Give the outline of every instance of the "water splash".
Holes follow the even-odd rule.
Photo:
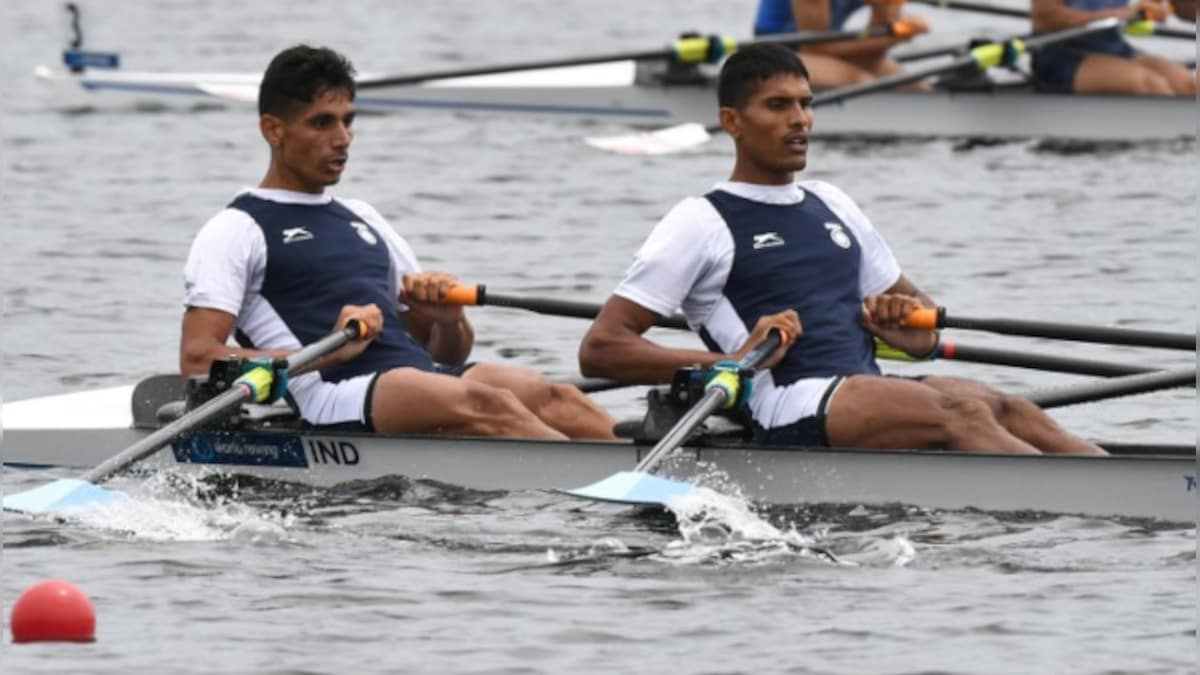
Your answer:
[[[130,539],[160,542],[190,542],[233,541],[248,543],[275,543],[289,539],[288,531],[295,519],[291,515],[262,511],[226,497],[212,497],[201,482],[194,478],[158,473],[128,486],[122,491],[130,498],[78,509],[67,514],[70,521],[86,527],[116,533]]]
[[[661,553],[662,559],[679,564],[728,564],[751,565],[771,563],[792,559],[810,559],[836,564],[844,563],[820,544],[818,540],[791,527],[781,529],[766,521],[756,513],[748,501],[739,495],[726,494],[704,487],[699,487],[689,494],[672,499],[667,505],[676,518],[681,539],[671,542]]]

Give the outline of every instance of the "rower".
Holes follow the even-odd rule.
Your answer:
[[[683,199],[656,225],[580,345],[581,373],[644,385],[671,381],[677,370],[694,364],[712,371],[711,385],[738,379],[735,395],[723,397],[728,406],[748,408],[756,441],[764,444],[888,449],[929,448],[1020,454],[1051,452],[1103,455],[1104,450],[1066,431],[1027,398],[1003,394],[977,381],[946,377],[904,378],[883,376],[875,357],[873,337],[880,339],[914,357],[923,358],[937,349],[937,333],[906,323],[914,310],[935,304],[902,270],[881,234],[851,198],[835,186],[817,179],[795,183],[795,172],[805,169],[814,113],[807,69],[794,51],[775,44],[759,44],[737,51],[723,65],[717,88],[720,122],[734,143],[736,158],[731,176],[702,197]],[[709,351],[674,348],[645,339],[646,330],[679,308],[704,341]],[[757,374],[744,373],[739,363],[775,329],[783,337]]]
[[[1043,90],[1082,93],[1149,95],[1195,97],[1197,92],[1196,74],[1178,63],[1135,49],[1115,30],[1089,35],[1066,43],[1046,46],[1031,55],[1034,85]],[[1169,3],[1159,0],[1141,0],[1129,6],[1126,0],[1032,0],[1031,15],[1033,30],[1038,33],[1053,32],[1107,17],[1140,18],[1162,23],[1171,13],[1185,20],[1195,22],[1195,0],[1185,0],[1174,9]]]
[[[243,189],[196,234],[184,271],[185,302],[180,349],[181,373],[192,376],[210,372],[213,361],[230,355],[262,370],[270,385],[262,387],[260,403],[286,397],[309,425],[372,432],[470,435],[527,438],[613,438],[611,417],[573,386],[551,383],[534,371],[497,363],[470,363],[475,331],[460,307],[442,304],[455,278],[448,273],[422,270],[413,249],[374,208],[361,201],[332,198],[325,189],[340,182],[352,145],[356,87],[352,65],[331,49],[299,45],[280,52],[266,68],[259,90],[259,130],[271,153],[266,175],[256,188]],[[364,336],[319,361],[313,372],[289,373],[285,384],[273,362],[335,330],[342,330],[352,319],[360,322]],[[234,333],[240,348],[226,346]]]
[[[869,26],[888,26],[892,28],[892,35],[816,45],[803,48],[802,52],[811,76],[811,84],[816,89],[834,88],[863,83],[902,71],[900,64],[886,55],[890,48],[929,30],[926,22],[921,16],[900,14],[903,0],[760,0],[754,27],[755,34],[759,35],[842,29],[850,15],[862,7],[870,8]],[[905,87],[914,90],[927,91],[932,88],[927,82],[921,81]]]

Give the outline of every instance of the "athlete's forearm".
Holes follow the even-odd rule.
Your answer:
[[[670,382],[677,370],[691,366],[707,367],[721,360],[730,359],[729,355],[697,350],[667,347],[655,343],[640,335],[630,334],[619,336],[588,335],[581,345],[579,355],[581,374],[590,377],[606,377],[633,384],[658,384]]]
[[[185,341],[181,348],[180,357],[180,373],[185,376],[207,375],[213,362],[219,359],[227,358],[231,356],[239,358],[254,358],[264,356],[268,356],[272,358],[286,358],[291,352],[287,350],[259,350],[236,347],[214,342],[202,344],[190,343]]]
[[[426,349],[436,362],[449,365],[460,365],[466,362],[473,348],[474,340],[474,332],[472,326],[464,315],[455,323],[435,323],[430,326],[427,340],[425,344]]]

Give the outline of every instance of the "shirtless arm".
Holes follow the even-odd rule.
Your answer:
[[[669,382],[678,369],[690,366],[706,367],[723,360],[739,360],[764,338],[769,328],[780,327],[784,332],[784,342],[768,362],[768,368],[778,362],[800,333],[800,322],[794,311],[761,318],[744,345],[735,353],[723,354],[697,350],[665,347],[647,340],[643,335],[660,317],[653,312],[623,297],[613,296],[606,303],[582,341],[579,352],[580,370],[587,377],[609,377],[624,382],[639,384],[656,384]]]

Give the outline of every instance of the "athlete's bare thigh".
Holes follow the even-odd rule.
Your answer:
[[[382,373],[377,380],[371,402],[372,421],[376,430],[385,433],[423,433],[476,435],[533,438],[562,438],[561,434],[548,427],[523,405],[513,393],[497,387],[457,377],[407,368],[397,368]]]

